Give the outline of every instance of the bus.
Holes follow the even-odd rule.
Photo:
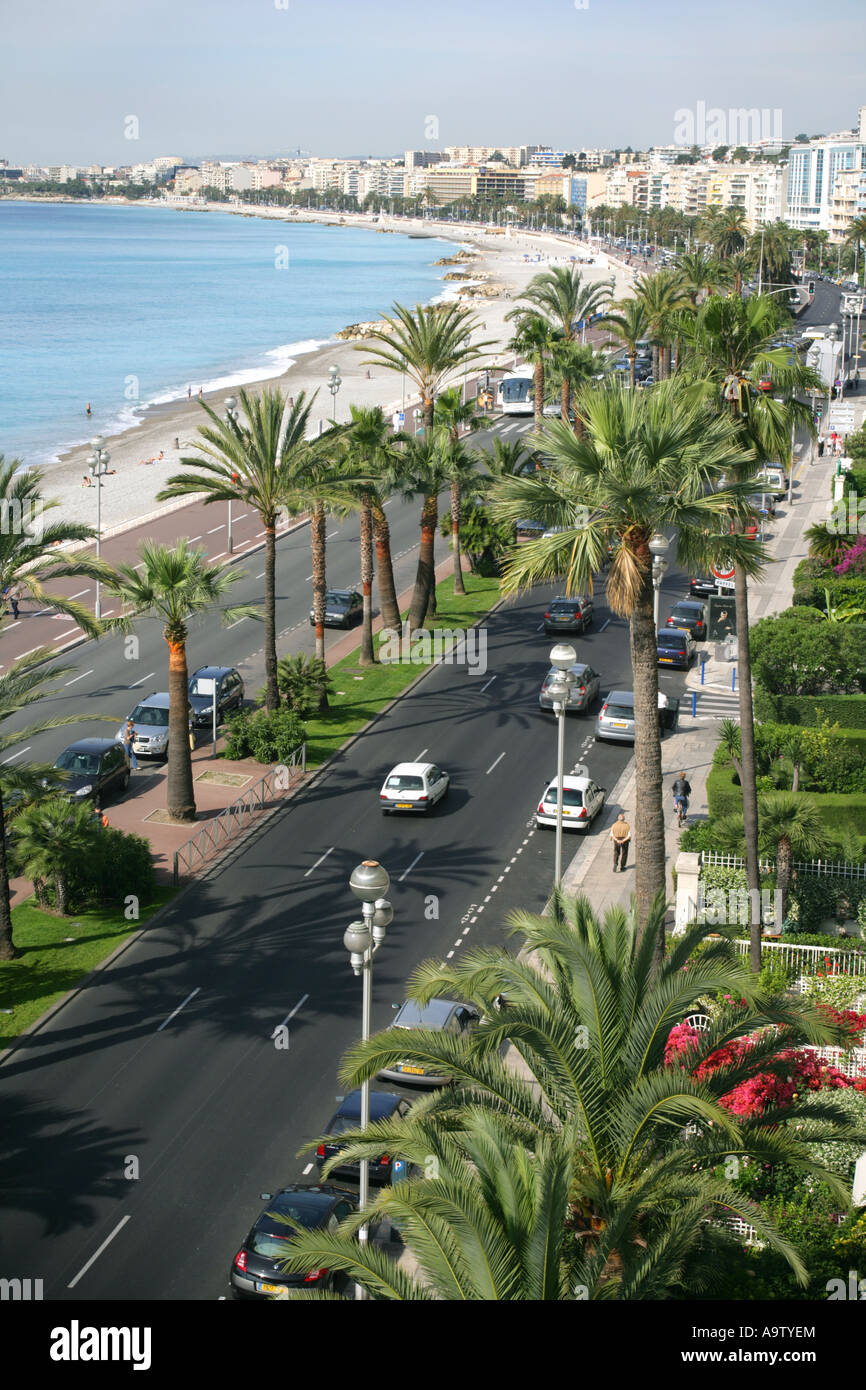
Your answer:
[[[504,378],[499,384],[499,403],[503,414],[510,415],[534,415],[534,376],[526,375],[512,375]]]

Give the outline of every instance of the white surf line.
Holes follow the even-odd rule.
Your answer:
[[[503,751],[487,771],[485,775],[489,775],[507,754]]]
[[[489,686],[494,682],[497,676],[493,675],[480,690],[479,693],[484,693]]]
[[[280,1023],[275,1027],[271,1036],[273,1038],[278,1032],[287,1023],[294,1017],[309,997],[309,993],[305,993],[299,1001]]]
[[[64,683],[65,687],[67,687],[79,681],[88,675],[93,673],[93,667],[91,669]]]
[[[27,745],[11,756],[3,760],[1,765],[5,765],[15,760],[29,750],[31,746]]]
[[[114,1229],[85,1264],[79,1272],[67,1286],[68,1289],[73,1289],[115,1237],[130,1220],[132,1216],[126,1215],[120,1221]]]
[[[414,867],[420,860],[424,853],[422,850],[416,857],[403,873],[400,877],[398,881],[401,882],[405,879]]]
[[[155,671],[151,673],[149,673],[130,685],[129,689],[133,689],[148,680],[155,675]]]
[[[209,535],[214,534],[218,531],[225,528],[225,523],[223,523],[211,529],[206,533]]]
[[[158,1028],[157,1031],[162,1031],[180,1012],[193,997],[200,991],[200,987],[196,987],[187,997]]]
[[[318,860],[308,869],[304,875],[304,877],[310,876],[315,869],[333,852],[334,846],[332,846],[322,854]]]
[[[608,618],[599,630],[600,633],[604,631],[610,623],[612,619]]]

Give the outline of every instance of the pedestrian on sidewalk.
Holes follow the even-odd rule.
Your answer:
[[[108,818],[103,811],[98,801],[95,801],[93,807],[94,821],[99,829],[108,828],[109,824]]]
[[[196,738],[193,724],[192,715],[190,714],[188,718],[188,729],[189,747],[191,752],[195,750],[196,742]]]
[[[624,873],[627,865],[628,853],[631,834],[630,827],[625,818],[625,814],[621,811],[610,832],[610,838],[613,843],[613,872],[617,871],[618,865]]]
[[[21,596],[20,588],[16,586],[11,589],[9,595],[9,600],[12,612],[13,619],[16,620],[19,618],[19,604]]]
[[[133,745],[134,739],[134,726],[132,718],[129,717],[123,732],[123,744],[129,760],[131,769],[137,771],[139,767]]]
[[[825,446],[825,440],[823,435],[819,435],[817,445],[817,454],[818,458],[823,457]]]

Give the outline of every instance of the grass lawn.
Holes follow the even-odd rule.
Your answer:
[[[356,651],[329,669],[334,691],[329,711],[306,719],[307,767],[321,765],[351,736],[359,731],[389,703],[410,685],[432,662],[414,662],[360,668]],[[453,595],[453,575],[437,584],[437,617],[424,625],[428,630],[469,628],[480,620],[500,598],[500,583],[499,579],[463,574],[467,595]]]
[[[13,961],[0,963],[0,1049],[5,1047],[66,993],[74,988],[120,944],[140,927],[179,890],[169,886],[155,888],[152,899],[141,907],[139,921],[127,921],[120,906],[93,907],[62,917],[40,910],[32,898],[12,908],[13,938],[20,955]]]

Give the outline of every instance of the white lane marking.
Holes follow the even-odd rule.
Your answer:
[[[454,954],[454,950],[452,950],[447,953],[446,959],[450,959],[452,958]]]
[[[196,536],[188,539],[188,544],[192,544],[196,541],[203,539],[202,538],[201,534]],[[135,568],[139,568],[138,566]]]
[[[60,634],[57,639],[58,641],[62,641],[66,638],[79,631],[77,627],[70,628],[64,634]],[[22,654],[27,656],[28,653]],[[31,650],[37,650],[35,648]]]
[[[49,607],[39,610],[32,615],[35,617],[42,616],[52,611],[53,610]]]
[[[30,749],[31,745],[27,745],[14,754],[3,760],[2,765],[9,763],[21,756]]]
[[[132,568],[136,571],[145,567],[145,563],[142,562]]]
[[[308,576],[304,582],[311,582],[313,578],[313,577],[312,573],[310,576]]]
[[[35,647],[19,655],[15,660],[21,660],[28,655],[32,654],[32,652],[36,651],[40,648]],[[59,637],[58,640],[62,640]],[[78,629],[73,629],[74,631]]]
[[[425,753],[429,750],[425,747],[416,757],[414,760],[416,762],[420,762]]]
[[[398,881],[401,882],[408,876],[414,866],[418,863],[424,852],[422,850],[416,857],[403,873]]]
[[[93,673],[93,667],[91,669],[64,683],[66,688],[67,687],[79,681],[88,675]]]
[[[470,930],[471,929],[470,925],[467,925],[461,934],[461,936],[465,936]]]
[[[198,992],[200,992],[200,987],[196,987],[187,997],[158,1028],[157,1031],[162,1031]]]
[[[486,775],[490,775],[490,774],[506,755],[503,751],[487,771]]]
[[[131,1215],[126,1215],[120,1221],[114,1229],[68,1285],[67,1288],[71,1289],[75,1287],[80,1280],[123,1227],[130,1221]]]
[[[542,622],[536,629],[537,632],[540,632],[544,630],[544,623]]]
[[[304,877],[310,876],[315,869],[328,857],[335,847],[333,845],[321,855],[311,868],[306,871]]]
[[[114,614],[116,610],[112,609],[108,610],[102,614],[102,618],[105,618]]]
[[[151,673],[149,673],[135,682],[128,688],[132,689],[143,683],[148,680],[155,675],[155,671]]]
[[[90,586],[74,595],[70,596],[70,601],[81,597],[90,592]],[[47,609],[42,611],[48,611]]]
[[[310,1162],[303,1170],[303,1175],[308,1175],[312,1170],[314,1166],[313,1162]]]
[[[266,572],[262,570],[262,572],[254,576],[258,579],[264,577]]]
[[[225,523],[223,523],[211,529],[206,533],[209,535],[214,534],[218,531],[225,528]]]
[[[479,693],[483,693],[493,682],[498,677],[494,675],[488,681],[481,689]]]
[[[224,551],[218,553],[215,555],[207,557],[210,563],[221,557],[228,553]]]
[[[248,620],[247,617],[243,617],[232,624],[230,624],[226,630],[230,630],[235,627],[239,625],[243,622]]]
[[[600,633],[604,631],[610,623],[612,619],[608,618],[599,630]]]
[[[233,522],[237,523],[247,518],[250,513],[245,513],[237,517],[233,518]]]
[[[338,529],[326,536],[326,540],[332,539],[339,534],[339,527]]]
[[[294,1017],[309,997],[309,993],[305,993],[299,1001],[280,1023],[274,1029],[271,1037],[274,1037],[280,1029]]]

